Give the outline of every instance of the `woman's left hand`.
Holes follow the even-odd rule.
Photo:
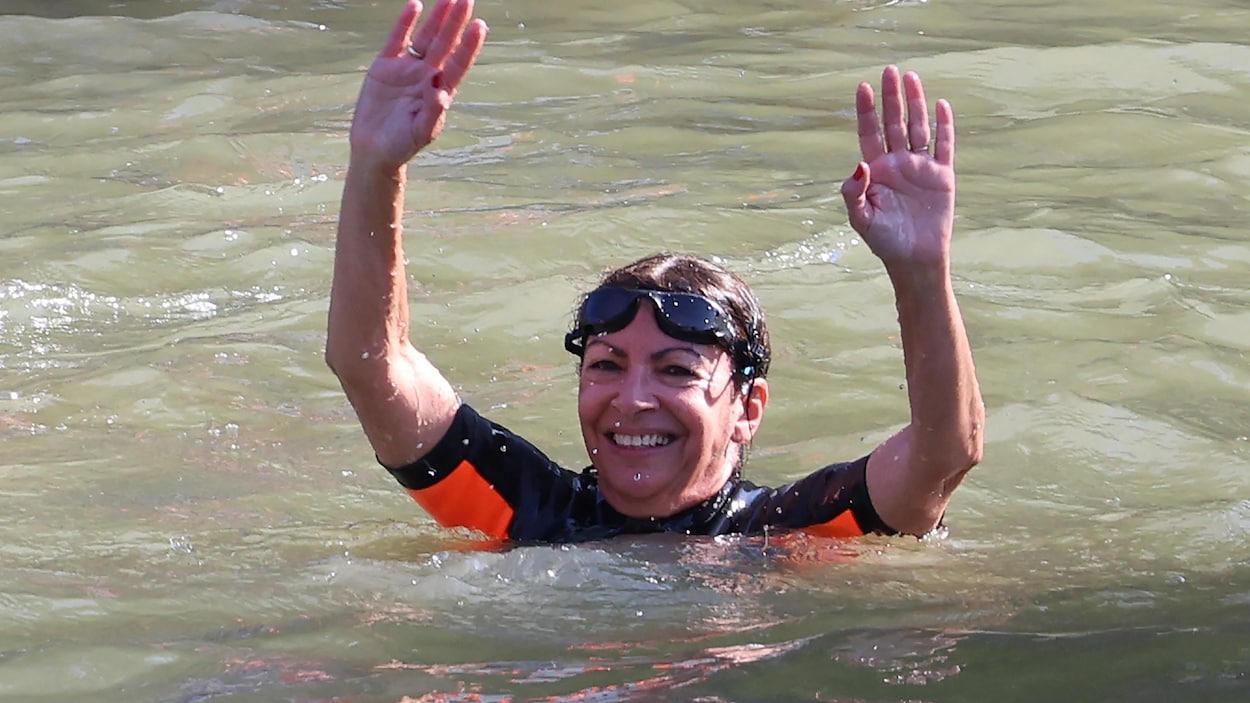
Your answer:
[[[871,85],[860,83],[856,97],[858,135],[863,159],[841,189],[848,211],[850,223],[891,272],[948,264],[953,222],[956,183],[954,167],[955,137],[953,111],[946,100],[936,102],[936,130],[932,136],[924,90],[919,76],[910,72],[902,76],[896,66],[887,66],[882,75],[881,116],[877,112]]]

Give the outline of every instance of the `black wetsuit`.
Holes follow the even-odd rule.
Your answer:
[[[591,466],[578,473],[561,468],[523,438],[484,418],[467,405],[462,405],[446,435],[423,459],[402,468],[388,468],[398,481],[441,525],[471,527],[499,540],[561,542],[604,538],[626,533],[673,532],[698,535],[749,534],[771,529],[799,529],[819,535],[845,537],[874,533],[895,534],[878,516],[869,499],[865,481],[866,458],[827,466],[796,482],[775,489],[757,486],[749,481],[733,478],[714,496],[696,506],[667,518],[641,519],[624,516],[609,505],[598,488],[596,471]]]

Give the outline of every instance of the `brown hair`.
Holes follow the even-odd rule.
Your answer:
[[[735,363],[735,376],[742,381],[766,377],[771,356],[769,335],[763,311],[758,299],[748,284],[733,272],[717,264],[691,255],[658,252],[606,273],[595,289],[615,287],[696,294],[715,302],[728,315],[733,337],[728,343],[740,345],[752,354],[756,361],[752,369],[743,368],[742,356],[733,348],[727,348]],[[584,295],[576,309],[580,311],[586,299]]]

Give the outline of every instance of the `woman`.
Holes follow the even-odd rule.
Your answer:
[[[953,115],[948,102],[937,102],[936,132],[932,136],[923,88],[918,76],[884,69],[880,117],[871,87],[861,83],[856,98],[862,161],[841,188],[853,227],[885,265],[896,294],[911,410],[911,422],[864,458],[829,466],[781,490],[761,488],[740,479],[739,468],[768,404],[769,339],[764,317],[750,288],[730,272],[698,258],[659,254],[612,272],[584,298],[565,346],[579,357],[578,415],[591,466],[579,474],[559,468],[529,443],[462,404],[447,380],[408,340],[409,315],[401,235],[407,162],[438,135],[454,94],[484,44],[487,27],[472,17],[473,0],[441,0],[417,28],[420,3],[410,0],[364,81],[351,128],[351,158],[340,212],[326,358],[338,377],[379,460],[440,524],[470,527],[500,539],[549,541],[604,537],[624,532],[751,533],[774,526],[836,536],[900,532],[923,536],[938,525],[954,489],[981,456],[984,412],[973,361],[948,271],[955,193]]]

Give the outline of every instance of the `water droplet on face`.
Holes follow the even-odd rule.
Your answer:
[[[593,448],[591,451],[591,456],[596,455],[599,453],[599,449],[597,448]]]
[[[507,451],[507,446],[505,445],[501,445],[499,449],[500,449],[501,452],[506,453]]]
[[[637,482],[642,480],[642,474],[639,472],[634,474],[633,480]]]

